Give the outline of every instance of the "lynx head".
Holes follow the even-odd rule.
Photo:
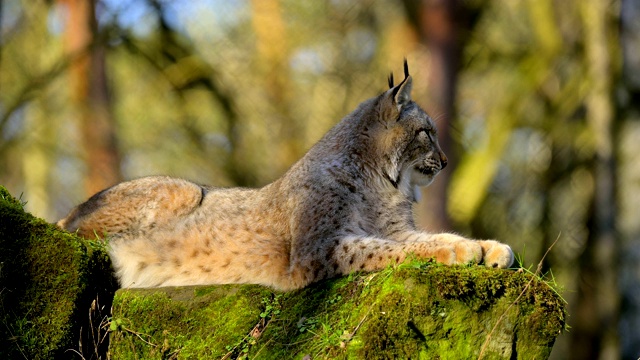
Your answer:
[[[409,191],[414,186],[425,186],[430,184],[434,178],[447,164],[447,158],[439,146],[436,127],[432,119],[411,98],[412,79],[409,74],[406,59],[404,65],[405,78],[400,84],[394,86],[392,73],[389,79],[389,85],[390,89],[381,94],[375,101],[376,110],[370,118],[364,135],[372,141],[373,149],[382,163],[376,164],[384,170],[383,176],[402,191]]]

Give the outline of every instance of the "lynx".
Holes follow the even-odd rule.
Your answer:
[[[150,287],[240,283],[262,284],[283,291],[301,288],[316,281],[357,271],[374,271],[403,261],[410,255],[447,264],[483,263],[489,267],[507,268],[515,258],[509,246],[492,240],[473,240],[449,233],[429,233],[416,230],[413,217],[414,186],[427,186],[447,164],[447,158],[439,146],[434,122],[411,98],[412,79],[405,60],[403,81],[394,87],[393,74],[389,77],[389,89],[378,96],[365,101],[336,125],[278,180],[259,189],[231,188],[215,188],[176,178],[154,176],[121,183],[96,194],[57,223],[59,227],[86,237],[98,235],[107,239],[114,268],[122,287]]]

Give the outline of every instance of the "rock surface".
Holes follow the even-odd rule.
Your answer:
[[[80,356],[76,352],[85,354],[87,360],[96,352],[106,352],[107,343],[96,338],[91,322],[99,323],[103,319],[99,309],[104,307],[103,315],[107,313],[117,286],[106,251],[101,243],[82,239],[70,233],[58,230],[55,226],[24,212],[22,203],[0,186],[0,359],[68,359]]]
[[[55,358],[114,359],[228,359],[233,358],[270,359],[293,358],[303,359],[342,358],[373,359],[381,358],[470,359],[546,359],[556,338],[565,327],[566,313],[564,301],[547,283],[526,272],[491,269],[480,266],[462,266],[448,267],[426,262],[412,261],[374,273],[361,273],[321,282],[301,290],[285,293],[254,285],[234,285],[147,289],[122,289],[115,292],[117,286],[104,245],[99,242],[79,238],[24,212],[21,202],[11,197],[4,188],[0,187],[0,358],[50,359]],[[113,314],[108,317],[113,300]]]
[[[449,267],[421,262],[411,262],[384,271],[325,281],[295,292],[275,293],[264,287],[248,285],[147,289],[122,289],[116,293],[113,309],[113,330],[110,348],[112,358],[124,359],[211,358],[245,358],[272,359],[291,358],[316,359],[320,358],[393,359],[406,358],[443,359],[478,359],[482,353],[482,359],[548,359],[555,339],[565,327],[564,301],[546,284],[530,274],[479,267]]]

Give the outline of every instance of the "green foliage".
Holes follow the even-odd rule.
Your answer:
[[[458,224],[477,237],[498,239],[508,242],[518,253],[527,246],[526,263],[536,263],[560,231],[562,238],[543,266],[545,272],[552,263],[561,280],[573,279],[577,257],[582,252],[574,246],[586,243],[588,211],[593,194],[592,160],[597,148],[594,140],[597,134],[589,122],[585,107],[594,89],[588,70],[590,65],[584,55],[585,44],[589,42],[585,30],[591,25],[580,16],[584,2],[576,1],[556,2],[545,0],[536,2],[526,1],[510,3],[487,2],[465,48],[464,58],[469,61],[460,74],[459,115],[454,128],[458,129],[461,154],[450,188],[449,212]]]
[[[280,305],[279,301],[282,296],[281,294],[275,294],[267,298],[262,298],[262,302],[264,306],[264,311],[260,313],[260,318],[270,318],[276,316],[280,314]]]
[[[94,46],[103,46],[110,95],[108,107],[115,123],[118,149],[123,156],[122,169],[125,179],[154,174],[170,174],[217,186],[260,186],[278,177],[333,125],[360,102],[384,89],[390,63],[400,64],[407,51],[387,52],[385,44],[398,40],[382,34],[404,21],[401,3],[326,3],[282,1],[277,11],[262,15],[285,26],[274,44],[256,36],[253,4],[248,2],[196,3],[176,6],[158,3],[158,7],[140,6],[135,23],[145,24],[142,32],[119,20],[127,7],[107,4],[95,11],[101,22]],[[84,150],[78,134],[79,111],[73,104],[74,90],[69,79],[75,54],[68,54],[64,40],[72,26],[60,26],[68,20],[55,2],[14,1],[4,11],[16,20],[7,22],[0,65],[0,133],[0,181],[14,192],[23,191],[29,194],[31,211],[49,220],[58,218],[73,205],[89,196],[82,185],[86,167]],[[276,50],[282,61],[274,62],[263,52],[263,48]],[[160,21],[168,12],[181,29]]]
[[[0,188],[0,358],[18,358],[41,359],[69,357],[67,351],[77,349],[81,326],[83,339],[88,344],[88,314],[92,302],[97,296],[108,301],[116,286],[112,273],[110,261],[102,244],[82,240],[24,212],[21,202],[13,198],[4,188]]]
[[[526,267],[524,264],[524,255],[520,254],[515,254],[515,260],[517,265],[516,269],[519,271],[524,272],[528,274],[537,278],[537,280],[547,285],[551,290],[555,292],[558,297],[560,297],[565,304],[569,303],[562,297],[563,287],[559,284],[558,284],[552,270],[550,269],[545,273],[541,274],[536,271],[538,270],[532,270],[533,265]]]

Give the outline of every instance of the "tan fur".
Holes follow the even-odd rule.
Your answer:
[[[477,241],[446,233],[431,234],[417,231],[413,221],[412,206],[414,186],[427,186],[446,164],[446,159],[437,142],[435,124],[410,98],[411,77],[407,75],[401,84],[365,102],[338,124],[280,179],[260,189],[223,189],[201,186],[185,180],[167,177],[148,177],[122,183],[98,193],[57,223],[60,227],[87,237],[98,236],[108,238],[112,260],[122,287],[150,287],[205,284],[256,283],[282,290],[298,289],[318,280],[360,270],[373,271],[402,261],[410,254],[447,264],[484,263],[488,266],[504,268],[513,264],[513,254],[509,246],[493,241]]]

